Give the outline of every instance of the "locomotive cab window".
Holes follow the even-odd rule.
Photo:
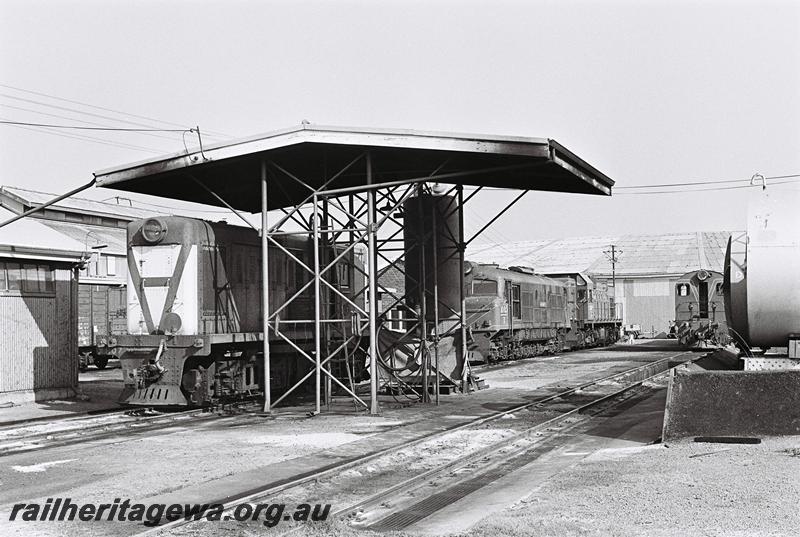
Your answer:
[[[684,297],[689,296],[689,284],[683,283],[676,285],[676,292],[677,296]]]
[[[473,282],[473,295],[493,296],[497,296],[498,285],[497,281],[493,280],[483,279],[474,279]]]

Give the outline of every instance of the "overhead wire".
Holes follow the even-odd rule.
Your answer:
[[[86,130],[99,131],[112,131],[135,132],[173,132],[177,133],[184,132],[192,132],[196,129],[191,128],[181,129],[163,129],[141,128],[100,127],[50,124],[2,120],[0,123],[14,125],[23,125],[27,126],[66,129]]]
[[[618,195],[632,195],[684,193],[749,188],[754,185],[750,185],[751,179],[736,179],[734,180],[704,181],[672,183],[668,183],[653,185],[639,185],[617,186],[613,187],[613,190],[643,189],[658,188],[681,187],[687,187],[722,184],[739,183],[748,183],[735,186],[725,186],[698,189],[700,188],[684,188],[677,190],[668,190],[653,192],[624,192],[616,194]],[[800,174],[788,174],[764,177],[768,181],[767,186],[794,183],[800,181]],[[499,187],[480,187],[484,190],[493,191],[517,191],[518,189]],[[479,187],[467,187],[464,191],[473,191],[478,189]],[[782,181],[779,179],[787,179]]]
[[[669,190],[650,192],[651,191],[635,192],[623,192],[616,195],[646,195],[692,193],[696,192],[719,191],[752,188],[760,188],[763,186],[759,184],[752,185],[748,184],[744,185],[740,185],[721,187],[717,187],[694,189],[689,189]],[[781,181],[776,181],[767,183],[767,187],[771,186],[795,183],[797,183],[797,180],[787,180]]]
[[[95,105],[79,101],[64,98],[40,92],[25,89],[5,84],[0,83],[0,87],[9,89],[38,96],[87,107],[90,108],[104,111],[148,121],[170,125],[176,127],[183,127],[179,124],[149,117]],[[204,131],[205,134],[215,137],[234,138],[227,134],[214,131]]]
[[[50,113],[36,110],[28,108],[15,106],[10,104],[0,103],[0,107],[13,109],[32,113],[43,116],[51,117],[73,121],[88,125],[93,125],[101,127],[109,127],[107,124],[89,120],[71,117],[63,115]],[[152,132],[145,132],[147,131],[141,133],[142,135],[157,138],[168,140],[172,142],[176,139],[174,137],[166,136]]]
[[[689,182],[657,184],[653,185],[639,185],[617,186],[613,188],[617,190],[626,189],[662,188],[665,187],[690,186],[697,186],[721,184],[732,183],[749,183],[752,179],[733,179],[729,180],[694,181]],[[791,178],[796,178],[800,177],[800,174],[791,174],[789,175],[780,175],[765,177],[766,180],[784,179]]]
[[[19,125],[13,125],[14,127],[26,130],[57,136],[92,142],[93,143],[127,149],[130,149],[147,152],[154,154],[163,154],[163,151],[152,148],[134,145],[121,142],[112,141],[79,134],[59,132],[35,127],[30,127]]]
[[[510,239],[496,229],[492,231],[491,227],[484,229],[482,233],[499,248],[511,256],[516,256],[517,254],[504,246],[505,243],[514,243]],[[471,207],[467,206],[465,207],[467,212],[475,219],[484,224],[488,222],[480,216]]]
[[[111,117],[110,116],[83,111],[72,108],[46,103],[43,102],[16,96],[0,93],[0,97],[8,98],[28,103],[55,109],[65,111],[81,114],[96,118],[119,122],[144,128],[152,128],[152,125],[145,124],[124,119]]]

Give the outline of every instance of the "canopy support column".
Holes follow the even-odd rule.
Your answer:
[[[469,365],[467,349],[466,300],[465,299],[465,250],[466,246],[464,242],[464,206],[463,185],[457,185],[457,206],[459,226],[458,241],[459,267],[460,310],[459,315],[460,333],[459,344],[456,350],[461,358],[462,368],[462,376],[461,381],[463,393],[469,393],[469,384],[468,380]]]
[[[271,409],[271,388],[269,326],[269,267],[268,260],[269,242],[268,235],[269,231],[267,201],[268,192],[267,187],[267,162],[262,160],[261,167],[261,233],[262,267],[262,320],[263,342],[264,397],[264,412],[269,413]]]
[[[315,347],[314,355],[315,365],[315,414],[321,413],[321,360],[320,356],[321,352],[321,300],[320,275],[319,242],[320,235],[319,224],[319,203],[317,195],[313,195],[313,224],[312,228],[313,234],[314,283],[314,310],[315,314],[314,321]]]
[[[367,192],[368,212],[368,269],[369,289],[368,293],[369,305],[368,309],[369,319],[369,333],[370,341],[369,345],[370,367],[370,414],[379,414],[378,393],[378,369],[377,365],[378,355],[377,326],[377,312],[378,308],[377,291],[377,260],[376,237],[377,233],[376,214],[376,192],[373,188]],[[366,156],[366,182],[370,186],[373,182],[372,169],[372,155],[368,152]]]

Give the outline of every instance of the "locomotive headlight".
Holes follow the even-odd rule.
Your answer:
[[[168,312],[164,317],[162,321],[162,326],[165,333],[170,334],[176,334],[180,329],[182,325],[182,321],[181,317],[177,314],[173,312]]]
[[[142,235],[145,240],[150,243],[156,243],[162,241],[167,232],[167,226],[165,222],[158,218],[149,218],[143,223],[141,230]]]

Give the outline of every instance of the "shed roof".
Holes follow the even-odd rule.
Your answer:
[[[592,275],[611,276],[612,266],[606,253],[613,243],[619,252],[616,273],[619,277],[640,276],[681,275],[701,268],[721,272],[728,238],[732,232],[719,231],[715,232],[694,232],[642,235],[603,236],[527,241],[499,244],[479,244],[469,248],[466,256],[470,260],[507,266],[523,264],[534,268],[538,274],[551,274],[584,272]]]
[[[374,169],[373,182],[384,183],[422,179],[436,172],[430,181],[457,184],[610,195],[613,181],[557,142],[549,139],[425,132],[408,130],[327,127],[304,124],[297,127],[218,144],[101,171],[95,173],[99,186],[213,205],[222,204],[198,185],[198,181],[209,187],[237,209],[253,212],[260,212],[260,182],[262,161],[276,164],[268,168],[270,180],[269,209],[299,205],[309,194],[309,189],[277,171],[279,166],[315,189],[321,188],[332,176],[369,151]],[[326,188],[333,189],[365,186],[367,182],[366,166],[362,162],[351,166]]]
[[[127,249],[127,230],[123,228],[119,228],[85,224],[81,223],[75,223],[46,220],[40,220],[42,224],[72,240],[81,244],[83,249],[90,249],[99,245],[104,245],[102,252],[105,254],[111,254],[126,255]]]
[[[146,208],[94,200],[75,196],[71,196],[49,206],[49,209],[72,213],[78,213],[111,218],[127,221],[133,221],[157,215],[169,215],[197,217],[195,213],[204,213],[202,209],[160,207]],[[4,197],[11,199],[25,206],[34,207],[41,205],[55,198],[59,194],[30,190],[14,186],[2,185],[0,189],[0,206],[4,206]],[[40,217],[38,214],[33,217]]]
[[[8,225],[0,229],[0,257],[7,257],[25,259],[36,259],[75,262],[79,261],[85,248],[84,244],[65,236],[49,227],[41,220],[25,218]],[[0,221],[4,221],[12,217],[14,213],[0,207]]]
[[[156,211],[152,209],[145,209],[103,202],[72,196],[53,204],[50,208],[71,212],[78,212],[100,216],[114,217],[126,220],[136,220],[153,215]],[[30,190],[13,186],[0,186],[0,195],[5,195],[25,205],[33,207],[44,204],[57,196],[56,194]]]

